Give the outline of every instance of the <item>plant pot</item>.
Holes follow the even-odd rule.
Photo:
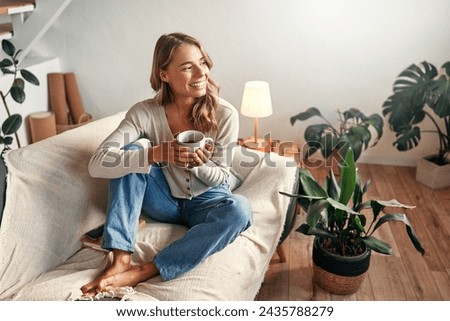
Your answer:
[[[444,188],[450,186],[450,164],[440,166],[429,160],[433,157],[426,157],[418,160],[416,167],[416,180],[433,189],[437,189]]]
[[[313,263],[314,279],[315,283],[325,290],[333,294],[346,295],[355,293],[360,287],[365,277],[367,271],[370,265],[371,250],[367,248],[363,254],[357,256],[347,257],[332,254],[321,246],[321,239],[316,237],[313,244]]]

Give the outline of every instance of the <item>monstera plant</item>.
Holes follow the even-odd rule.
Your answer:
[[[7,92],[0,91],[1,98],[6,111],[7,117],[4,121],[1,127],[0,140],[0,144],[4,144],[4,149],[8,150],[13,142],[13,138],[12,135],[15,135],[18,147],[20,147],[20,142],[17,133],[22,124],[23,120],[21,114],[11,114],[7,101],[8,96],[11,96],[14,101],[21,104],[26,100],[25,89],[25,82],[28,82],[34,85],[40,85],[39,81],[36,76],[27,70],[19,68],[19,63],[18,56],[22,50],[16,50],[15,46],[8,40],[3,39],[2,42],[2,48],[7,57],[0,61],[0,69],[4,75],[12,75],[12,81]]]
[[[438,143],[437,155],[430,160],[439,165],[443,165],[447,163],[447,158],[450,152],[450,61],[443,64],[440,71],[432,64],[426,61],[419,64],[413,64],[401,72],[394,83],[393,88],[393,93],[383,104],[383,115],[387,117],[390,128],[396,133],[396,139],[393,145],[400,151],[404,151],[409,150],[419,145],[423,133],[431,133],[436,135]],[[425,119],[429,119],[432,125],[432,129],[426,128],[422,128],[418,125],[422,125]]]

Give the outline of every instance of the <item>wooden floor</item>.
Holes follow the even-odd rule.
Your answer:
[[[424,256],[417,252],[408,238],[405,227],[402,223],[395,222],[382,225],[375,235],[391,245],[394,251],[392,257],[373,252],[368,273],[359,291],[351,295],[333,295],[313,284],[311,254],[313,237],[293,231],[283,244],[287,255],[287,261],[281,264],[275,255],[256,300],[263,301],[305,301],[310,300],[327,301],[331,300],[410,301],[435,301],[450,300],[450,188],[433,190],[415,181],[415,168],[393,166],[358,164],[359,175],[363,181],[370,179],[371,183],[366,197],[384,200],[396,199],[405,204],[413,205],[417,207],[406,212],[413,227],[426,252]],[[296,227],[304,221],[304,214],[300,213],[297,217]],[[312,174],[324,177],[323,172],[316,171]]]

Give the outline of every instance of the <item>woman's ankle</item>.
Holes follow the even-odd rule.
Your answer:
[[[113,250],[113,255],[114,253],[113,260],[113,266],[130,268],[131,266],[131,253],[126,251],[118,250]]]

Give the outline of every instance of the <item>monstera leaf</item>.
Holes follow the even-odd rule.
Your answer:
[[[402,130],[404,126],[420,123],[425,118],[425,113],[424,109],[425,105],[428,100],[429,88],[431,82],[437,74],[437,68],[425,61],[418,65],[413,64],[400,73],[393,86],[394,94],[385,101],[382,107],[384,116],[388,116],[388,123],[394,131]]]

